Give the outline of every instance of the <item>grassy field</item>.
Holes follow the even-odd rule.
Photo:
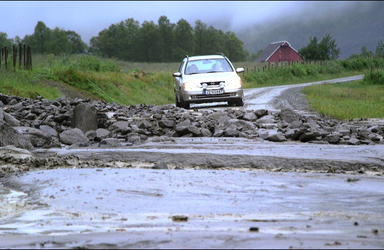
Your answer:
[[[344,120],[356,118],[384,118],[384,71],[377,70],[379,71],[367,72],[364,80],[337,84],[312,85],[304,88],[303,92],[305,93],[312,108],[321,114]]]
[[[17,72],[0,70],[0,93],[34,98],[40,95],[51,100],[64,95],[69,97],[82,96],[93,99],[101,99],[111,103],[113,102],[128,105],[132,105],[141,103],[148,104],[165,104],[174,102],[172,73],[178,70],[179,62],[169,63],[144,63],[128,62],[111,59],[101,59],[93,56],[81,55],[64,56],[44,55],[33,55],[33,70],[29,71],[17,69]],[[323,62],[320,64],[297,64],[274,68],[269,68],[259,63],[249,62],[235,62],[234,67],[244,67],[249,70],[241,74],[244,88],[250,88],[286,84],[302,83],[302,82],[322,80],[358,74],[370,67],[384,66],[384,59],[363,59],[359,58],[351,60]],[[264,71],[260,70],[264,67]]]

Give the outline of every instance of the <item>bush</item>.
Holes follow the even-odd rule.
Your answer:
[[[384,85],[384,70],[373,70],[375,71],[370,71],[365,74],[364,79],[364,83],[368,84],[383,85]]]

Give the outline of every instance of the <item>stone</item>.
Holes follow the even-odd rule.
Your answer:
[[[24,135],[28,137],[34,147],[48,147],[51,143],[52,139],[53,140],[51,135],[39,129],[34,128],[30,127],[14,127],[17,132]]]
[[[165,128],[173,128],[175,124],[175,122],[174,121],[163,117],[158,123],[160,127]]]
[[[201,135],[201,129],[195,126],[196,125],[191,125],[188,129],[188,131],[192,133],[194,136],[198,136]]]
[[[187,120],[185,120],[181,122],[176,125],[175,130],[176,132],[183,133],[187,132],[191,124],[191,122],[188,118]]]
[[[259,109],[259,110],[254,111],[255,115],[259,118],[263,117],[264,116],[268,115],[268,110],[263,109]]]
[[[10,114],[6,112],[3,113],[4,117],[4,121],[7,123],[11,126],[20,126],[20,121],[18,120]]]
[[[96,131],[94,130],[90,130],[86,132],[85,135],[89,140],[94,140],[96,136]]]
[[[277,132],[275,133],[269,134],[267,138],[265,139],[273,142],[283,142],[287,140],[285,136],[280,132],[275,131]]]
[[[202,136],[205,137],[211,137],[212,135],[211,131],[210,130],[206,128],[202,128],[201,131]]]
[[[84,144],[89,142],[89,140],[79,128],[72,128],[74,129],[69,129],[64,131],[59,135],[60,141],[61,142],[64,144],[70,145],[75,144]]]
[[[130,133],[132,134],[128,134],[126,138],[126,141],[129,143],[136,144],[140,144],[142,141],[141,137],[136,133]]]
[[[57,137],[58,135],[57,131],[50,126],[46,125],[41,125],[39,128],[43,133],[51,137]]]
[[[299,140],[302,142],[307,142],[309,141],[316,140],[319,135],[320,137],[320,133],[316,131],[308,131],[299,136]]]
[[[260,118],[255,122],[258,124],[262,124],[269,123],[267,124],[275,123],[275,117],[272,115],[267,115],[265,116],[264,116]]]
[[[32,149],[33,147],[31,142],[28,137],[19,133],[12,127],[3,121],[0,121],[0,146],[2,146],[13,145],[13,146],[25,149]]]
[[[224,134],[226,136],[231,137],[235,137],[239,135],[239,131],[237,127],[233,124],[230,125],[230,126],[225,129]]]
[[[331,144],[336,144],[340,141],[341,135],[342,134],[337,133],[334,133],[327,135],[325,138],[326,141]]]
[[[100,128],[95,131],[96,133],[95,138],[96,140],[100,140],[106,138],[110,135],[110,131],[106,129]]]
[[[80,103],[74,108],[73,112],[72,123],[72,127],[81,129],[84,133],[90,130],[96,130],[98,127],[97,115],[96,108],[92,105],[88,103]]]
[[[122,145],[122,144],[119,139],[115,138],[105,138],[100,141],[99,146],[104,147],[121,147]]]
[[[290,123],[294,121],[299,121],[300,119],[300,115],[295,112],[291,109],[282,109],[279,114],[280,119],[288,123]]]
[[[128,127],[129,125],[130,124],[126,121],[118,121],[114,123],[110,126],[110,129],[115,132],[126,133],[131,131],[132,130]]]
[[[0,122],[3,122],[4,120],[4,112],[0,107]]]
[[[254,112],[250,111],[246,112],[243,116],[243,119],[249,121],[254,121],[258,119],[256,118],[258,118]]]

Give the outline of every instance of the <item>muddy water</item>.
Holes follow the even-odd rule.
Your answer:
[[[2,218],[0,222],[0,247],[41,247],[40,243],[45,242],[47,247],[71,247],[75,246],[92,247],[217,247],[300,247],[384,247],[384,194],[383,183],[384,177],[372,176],[308,174],[302,173],[273,173],[260,171],[168,170],[138,169],[115,169],[61,169],[36,171],[13,177],[6,182],[12,191],[1,196],[3,204],[11,203],[19,207],[17,211],[1,208]]]

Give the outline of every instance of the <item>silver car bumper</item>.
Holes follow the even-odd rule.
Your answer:
[[[224,92],[219,94],[208,94],[203,91],[204,90],[192,91],[185,91],[185,89],[182,93],[183,100],[192,103],[198,103],[213,102],[228,101],[234,99],[242,99],[243,97],[243,90],[242,88],[234,89],[225,89],[224,87]]]

